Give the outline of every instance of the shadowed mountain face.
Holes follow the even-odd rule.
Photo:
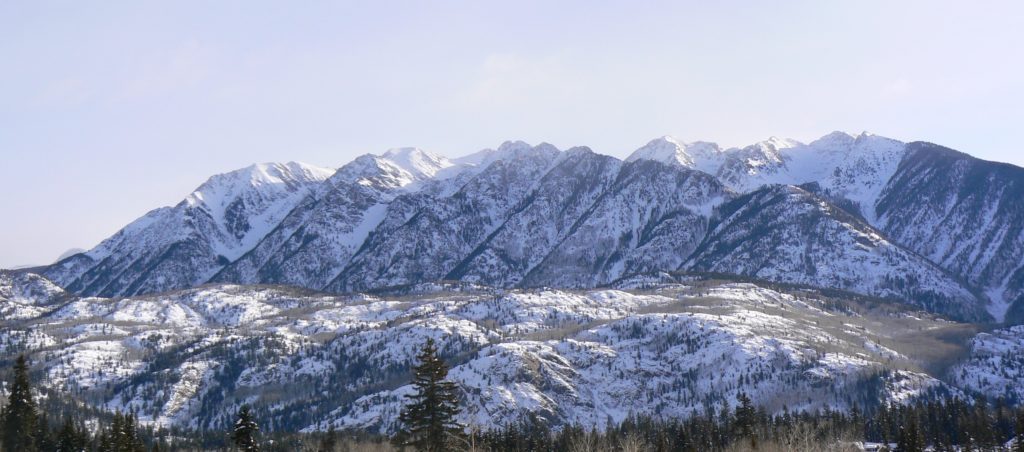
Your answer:
[[[891,242],[860,218],[799,187],[775,185],[763,188],[721,206],[706,239],[684,266],[686,270],[755,276],[762,279],[799,284],[842,288],[859,293],[904,300],[923,309],[973,321],[989,320],[988,315],[968,288],[928,260]]]
[[[1007,164],[982,161],[961,153],[929,143],[909,143],[907,156],[891,179],[877,204],[878,226],[895,240],[962,278],[972,285],[984,289],[994,301],[989,310],[999,319],[1010,308],[1016,322],[1021,320],[1024,283],[1024,169]]]
[[[523,286],[588,287],[605,284],[631,274],[676,268],[695,247],[706,232],[708,215],[714,206],[731,195],[717,180],[703,173],[649,161],[635,161],[622,166],[614,182],[575,223],[566,238],[524,277]]]
[[[88,252],[74,255],[46,268],[44,275],[79,295],[123,296],[191,287],[209,282],[284,284],[334,292],[351,292],[451,279],[503,287],[591,288],[635,274],[677,270],[724,273],[849,291],[896,300],[964,320],[1024,320],[1024,169],[983,161],[930,144],[901,142],[867,134],[853,136],[837,132],[808,144],[774,139],[742,148],[722,149],[712,143],[685,143],[668,137],[654,140],[623,161],[578,148],[563,152],[551,146],[512,142],[453,161],[416,149],[396,149],[380,156],[364,155],[333,173],[297,164],[263,165],[213,178],[177,207],[154,210]]]

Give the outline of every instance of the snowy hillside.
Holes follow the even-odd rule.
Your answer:
[[[0,271],[0,319],[12,320],[26,318],[36,317],[47,311],[47,306],[65,300],[68,296],[65,291],[48,280],[36,274]]]
[[[526,274],[523,282],[525,286],[585,287],[607,284],[627,275],[676,268],[694,250],[706,233],[708,219],[714,207],[730,196],[717,180],[701,173],[652,162],[631,162],[622,165],[614,182],[574,224],[556,248]]]
[[[699,282],[657,285],[641,290],[538,290],[509,292],[463,286],[462,291],[439,291],[424,286],[405,296],[336,296],[285,288],[224,285],[119,299],[83,298],[42,306],[39,316],[0,322],[0,358],[27,349],[48,388],[76,393],[80,399],[104,408],[136,411],[142,422],[187,427],[221,428],[240,403],[252,403],[268,429],[325,429],[331,426],[389,431],[393,427],[415,354],[428,336],[436,339],[465,397],[464,422],[491,428],[533,412],[554,425],[579,422],[600,427],[631,414],[684,416],[717,408],[743,390],[770,410],[863,406],[885,399],[903,401],[932,391],[957,392],[927,373],[932,361],[961,353],[955,349],[936,357],[949,333],[963,330],[966,326],[853,298],[837,299],[807,290],[782,291],[752,284]]]
[[[982,393],[1005,397],[1009,400],[1019,402],[1024,399],[1024,326],[1018,326],[979,334],[969,342],[970,353],[966,359],[950,371],[951,381],[964,388]]]

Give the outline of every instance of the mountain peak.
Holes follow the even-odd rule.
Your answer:
[[[518,140],[514,141],[509,140],[502,143],[497,149],[487,148],[465,156],[454,159],[456,164],[482,168],[496,161],[503,160],[515,160],[535,153],[557,154],[561,152],[558,148],[551,144],[546,142],[533,146],[523,141]]]
[[[453,162],[446,158],[423,150],[415,147],[403,147],[390,149],[380,156],[395,166],[411,174],[417,179],[431,178],[439,171],[448,167],[453,166]]]
[[[519,152],[532,148],[529,144],[523,141],[519,140],[507,140],[500,145],[497,149],[498,152],[507,153],[515,152]]]
[[[265,185],[274,185],[291,186],[322,182],[334,174],[335,170],[298,162],[276,163],[270,162],[255,164],[236,170],[212,176],[188,196],[185,201],[191,206],[202,204],[209,206],[223,204],[223,200],[246,190],[250,187],[257,187]]]
[[[722,151],[716,143],[698,141],[689,143],[684,142],[674,137],[666,135],[652,140],[642,147],[633,152],[625,161],[633,161],[641,159],[658,161],[670,164],[676,164],[688,168],[696,169],[713,174],[720,163]]]
[[[646,144],[635,151],[625,160],[630,161],[640,159],[657,160],[661,161],[678,160],[681,154],[685,155],[686,144],[672,136],[666,135],[651,140]]]
[[[756,147],[767,150],[776,151],[798,147],[803,144],[799,141],[787,138],[781,138],[776,136],[772,136],[767,139],[754,144],[753,146]]]
[[[827,142],[831,143],[835,142],[844,143],[851,142],[857,138],[850,134],[842,131],[833,131],[812,142],[812,144],[821,142],[823,143]]]

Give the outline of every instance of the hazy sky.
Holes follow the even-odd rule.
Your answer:
[[[70,247],[89,247],[152,208],[176,203],[210,175],[265,161],[302,161],[335,168],[360,154],[411,145],[454,157],[514,138],[560,146],[587,145],[598,152],[623,156],[655,136],[670,134],[685,140],[710,140],[726,146],[745,145],[774,135],[809,140],[834,130],[867,131],[900,139],[932,141],[988,159],[1024,165],[1018,134],[1024,122],[1024,2],[825,2],[678,2],[514,1],[329,2],[177,1],[159,2],[0,1],[0,213],[0,266],[48,263]]]

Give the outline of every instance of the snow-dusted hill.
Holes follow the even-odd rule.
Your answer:
[[[35,274],[18,272],[0,271],[0,319],[12,320],[35,317],[47,311],[46,306],[59,302],[68,298],[68,294],[62,289],[45,278]]]
[[[710,142],[686,143],[668,136],[651,141],[623,161],[578,147],[562,152],[551,145],[514,142],[454,160],[413,148],[396,149],[380,155],[364,155],[335,172],[296,164],[256,166],[211,179],[176,207],[154,210],[88,252],[66,258],[43,272],[71,293],[108,296],[145,294],[209,283],[280,284],[343,293],[454,279],[502,287],[593,288],[639,273],[681,270],[722,272],[887,297],[965,320],[1024,320],[1024,215],[1020,202],[1024,170],[1009,165],[987,162],[925,143],[906,143],[865,133],[854,136],[837,131],[807,144],[774,138],[747,147],[724,149]],[[769,206],[772,190],[807,193]],[[724,219],[717,209],[733,209],[736,201],[747,203],[738,216]]]
[[[959,392],[930,373],[934,362],[963,353],[945,342],[952,332],[962,332],[968,326],[858,298],[837,299],[810,290],[784,290],[744,283],[697,281],[686,284],[657,284],[629,290],[496,290],[464,285],[441,291],[428,286],[410,289],[406,295],[331,295],[281,287],[218,285],[168,293],[116,299],[87,298],[40,304],[39,314],[18,320],[0,320],[0,359],[27,350],[41,376],[39,384],[97,406],[137,412],[141,422],[195,428],[222,428],[241,403],[253,404],[265,429],[361,428],[387,432],[393,428],[416,353],[428,337],[436,339],[464,396],[463,421],[487,429],[533,414],[553,425],[580,423],[601,427],[630,415],[685,416],[719,409],[743,390],[769,410],[861,407],[883,400],[905,401],[932,391]]]
[[[999,397],[1019,403],[1024,400],[1024,326],[1020,325],[979,334],[970,341],[969,346],[970,352],[967,358],[955,366],[950,373],[951,381],[966,389]]]

